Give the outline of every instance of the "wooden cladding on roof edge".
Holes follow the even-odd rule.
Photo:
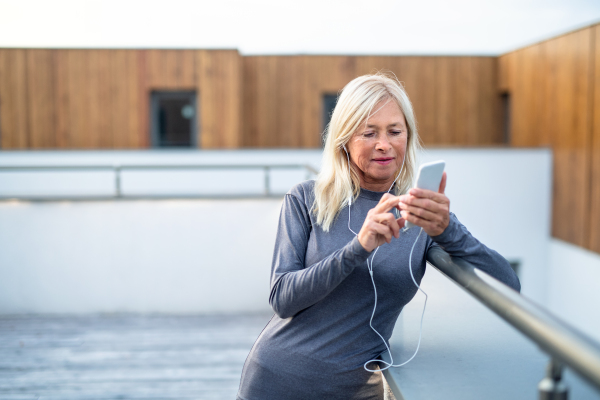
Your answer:
[[[320,147],[322,128],[322,99],[324,94],[337,93],[354,77],[380,70],[392,71],[403,82],[413,102],[422,138],[426,144],[468,146],[499,144],[503,142],[497,82],[497,59],[492,57],[265,56],[242,57],[236,50],[70,50],[0,49],[0,136],[2,149],[112,149],[145,148],[150,147],[149,104],[150,92],[154,90],[195,90],[198,96],[199,146],[203,148],[277,147],[298,148]]]
[[[235,148],[240,146],[241,80],[241,59],[237,51],[227,50],[212,51],[202,50],[76,50],[0,49],[0,133],[2,149],[109,149],[146,148],[150,146],[149,108],[150,92],[154,90],[196,90],[198,102],[200,146],[204,148]]]
[[[497,68],[496,57],[440,57],[312,56],[243,56],[244,105],[243,110],[243,145],[249,147],[319,147],[322,133],[322,96],[327,93],[337,93],[353,78],[380,70],[392,72],[403,82],[414,106],[420,133],[425,144],[469,146],[503,144],[500,110],[500,99],[497,89]]]
[[[552,232],[555,237],[600,253],[600,25],[595,25],[506,54],[499,58],[499,90],[510,92],[511,102],[510,144],[516,147],[547,146],[553,149],[554,167]]]
[[[236,50],[70,50],[0,49],[0,144],[2,149],[107,149],[146,148],[150,146],[149,106],[150,92],[154,90],[195,90],[197,94],[199,146],[204,149],[253,147],[270,148],[312,148],[321,146],[323,94],[336,94],[354,77],[380,70],[391,71],[403,82],[414,106],[421,136],[426,145],[485,146],[508,143],[516,147],[547,146],[554,149],[553,236],[600,253],[600,63],[600,25],[595,25],[512,52],[500,57],[334,56],[240,56]],[[505,132],[501,97],[501,93],[509,93],[509,125]]]

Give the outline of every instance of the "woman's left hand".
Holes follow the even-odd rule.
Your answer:
[[[415,188],[409,190],[408,194],[399,196],[399,206],[403,219],[423,228],[424,231],[430,236],[437,236],[444,232],[449,223],[449,206],[450,202],[444,193],[446,185],[446,174],[444,171],[438,192]]]

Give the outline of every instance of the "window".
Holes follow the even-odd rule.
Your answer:
[[[151,131],[152,147],[197,147],[197,138],[196,93],[192,91],[188,92],[156,91],[151,93]]]
[[[323,109],[322,120],[322,135],[324,134],[325,130],[331,119],[332,114],[336,105],[338,96],[337,94],[323,94],[323,106],[322,111]],[[324,142],[322,139],[322,145]]]

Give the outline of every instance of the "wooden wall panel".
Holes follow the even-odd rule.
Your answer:
[[[511,81],[513,77],[512,73],[514,70],[515,51],[511,53],[505,54],[498,57],[497,61],[498,65],[498,89],[501,93],[503,92],[507,92],[514,86]]]
[[[258,104],[256,101],[258,94],[258,86],[257,82],[258,76],[258,70],[260,62],[260,58],[256,57],[245,57],[242,61],[242,113],[240,130],[241,136],[241,145],[244,147],[255,147],[259,140],[257,127],[258,123],[256,116],[258,115]]]
[[[55,80],[54,103],[55,114],[54,118],[55,126],[55,138],[56,148],[62,149],[71,148],[71,132],[70,119],[68,113],[71,99],[69,95],[68,87],[68,83],[71,78],[68,74],[68,54],[70,50],[55,50],[55,57],[54,80]]]
[[[450,103],[452,114],[450,120],[454,122],[453,128],[449,134],[450,138],[449,141],[453,143],[466,143],[479,144],[476,135],[482,133],[477,131],[478,124],[477,105],[480,99],[472,94],[479,94],[478,88],[476,61],[472,56],[462,58],[452,58],[453,63],[453,77],[449,92],[454,94],[454,96],[443,96],[450,98],[454,97],[454,104]],[[475,141],[470,141],[474,137]]]
[[[477,96],[470,96],[471,102],[476,101],[473,108],[472,118],[476,120],[476,124],[469,131],[469,142],[478,145],[503,144],[508,144],[504,135],[504,124],[502,112],[502,106],[497,89],[494,84],[497,80],[498,76],[498,64],[496,58],[487,57],[476,60],[474,72],[477,83]]]
[[[443,141],[442,131],[437,129],[437,122],[440,116],[435,112],[428,112],[436,102],[437,85],[430,83],[435,82],[437,71],[436,58],[432,57],[403,57],[400,61],[397,72],[398,79],[402,82],[411,100],[417,118],[418,130],[422,139],[426,143],[439,143]]]
[[[199,121],[200,125],[199,130],[201,148],[238,148],[241,144],[240,131],[242,84],[241,76],[242,72],[241,60],[238,51],[222,50],[211,51],[201,50],[196,53],[199,99],[198,105],[200,114]]]
[[[286,128],[276,126],[276,114],[284,111],[279,108],[277,101],[277,90],[286,90],[287,84],[283,87],[277,87],[278,81],[272,78],[277,74],[280,58],[278,57],[267,57],[261,64],[259,68],[260,73],[257,85],[259,89],[257,98],[252,101],[257,101],[260,107],[256,117],[258,120],[258,146],[273,147],[281,147],[286,146],[284,139],[294,135],[293,130],[284,137],[276,134]]]
[[[303,111],[301,104],[306,92],[304,89],[306,82],[304,57],[296,57],[292,58],[283,58],[278,60],[278,67],[275,72],[275,78],[276,86],[282,88],[276,91],[275,103],[272,114],[274,118],[274,124],[276,129],[270,132],[270,140],[276,143],[280,142],[280,137],[287,136],[287,146],[292,147],[303,147],[304,138],[306,139],[302,133],[303,129],[302,117]],[[318,127],[315,131],[315,136],[318,136]],[[288,112],[278,112],[280,111],[286,110]]]
[[[111,80],[109,68],[110,64],[110,52],[106,50],[93,50],[89,52],[89,63],[86,72],[88,89],[90,92],[88,108],[89,126],[87,133],[88,144],[89,148],[111,148],[112,135],[110,131],[110,122],[114,117],[110,92]]]
[[[552,230],[553,236],[583,247],[588,247],[590,239],[590,196],[591,158],[590,154],[593,106],[591,92],[593,85],[593,34],[596,28],[592,27],[574,32],[510,53],[499,64],[501,68],[509,68],[499,73],[500,81],[499,86],[508,88],[511,98],[511,124],[510,129],[511,145],[518,147],[551,146],[554,152],[554,172]]]
[[[41,148],[51,148],[56,147],[55,118],[56,113],[54,100],[55,94],[54,80],[55,57],[55,53],[50,50],[27,50],[27,63],[26,70],[30,72],[27,75],[27,89],[30,148],[36,149]]]
[[[65,68],[60,71],[64,76],[62,79],[66,84],[64,89],[69,100],[65,112],[65,123],[68,128],[66,148],[75,149],[89,149],[93,148],[91,132],[93,128],[91,124],[92,119],[90,116],[92,113],[92,91],[94,86],[90,82],[90,66],[92,50],[69,50],[64,52],[65,58]],[[96,108],[100,105],[95,105]]]
[[[137,59],[137,68],[135,72],[137,76],[136,83],[137,88],[136,93],[138,112],[138,118],[137,118],[139,130],[137,133],[137,142],[140,148],[148,148],[151,146],[150,129],[150,97],[147,86],[148,79],[148,55],[146,51],[137,51],[135,55]]]
[[[589,232],[589,205],[590,198],[589,183],[590,165],[589,148],[591,136],[589,115],[590,63],[590,45],[591,33],[589,28],[572,34],[560,37],[556,40],[559,58],[555,60],[557,69],[556,94],[555,99],[558,112],[550,117],[556,119],[556,128],[552,140],[554,149],[555,167],[553,221],[553,236],[584,247],[588,244]]]
[[[458,84],[456,76],[458,74],[459,60],[452,57],[440,57],[436,59],[436,73],[433,83],[436,88],[436,97],[434,103],[428,106],[434,110],[435,125],[432,137],[436,138],[436,142],[428,141],[426,135],[424,137],[424,143],[428,145],[440,143],[452,143],[458,125],[456,119],[462,102],[464,102],[464,97],[458,89]]]
[[[267,147],[316,147],[320,145],[323,94],[339,92],[349,81],[358,76],[379,71],[391,71],[403,82],[414,106],[422,138],[427,145],[489,145],[502,143],[502,129],[499,111],[500,99],[497,90],[497,71],[495,59],[491,57],[398,57],[376,56],[347,57],[341,56],[258,56],[244,58],[244,127],[245,145]]]
[[[150,94],[154,90],[196,90],[199,96],[198,111],[200,116],[198,131],[202,132],[200,145],[209,148],[235,148],[243,145],[240,132],[242,80],[241,59],[237,51],[169,50],[24,50],[0,49],[0,121],[1,147],[7,149],[30,148],[98,149],[121,148],[145,148],[150,146],[149,123]]]
[[[0,51],[0,144],[2,149],[25,149],[30,147],[29,132],[29,118],[27,113],[28,107],[28,81],[26,72],[27,64],[27,50],[17,49],[8,49]]]
[[[121,148],[132,148],[141,147],[138,141],[140,136],[136,133],[140,130],[139,121],[137,115],[141,110],[141,104],[137,87],[138,83],[136,78],[137,66],[137,59],[136,54],[126,50],[110,50],[107,55],[108,59],[108,73],[109,79],[107,85],[109,89],[109,96],[110,102],[108,106],[107,114],[104,116],[108,122],[106,139],[110,142],[106,147]]]
[[[149,101],[152,90],[196,90],[199,96],[198,106],[200,146],[204,148],[270,147],[312,148],[321,146],[323,94],[337,93],[356,76],[382,70],[392,71],[404,83],[413,102],[425,144],[486,145],[498,143],[495,83],[495,65],[491,57],[292,56],[240,57],[237,51],[225,50],[27,50],[25,60],[7,56],[10,50],[0,50],[8,83],[0,88],[8,99],[25,87],[21,103],[10,101],[12,108],[2,111],[4,130],[12,133],[4,135],[3,146],[10,148],[149,148]]]
[[[278,112],[277,97],[277,82],[273,78],[277,70],[278,57],[245,57],[243,63],[249,63],[247,67],[243,67],[243,79],[245,88],[243,118],[244,123],[242,129],[243,134],[248,136],[250,147],[281,147],[278,142],[276,133],[279,129],[276,125],[277,118],[273,116]]]
[[[62,50],[56,52],[56,120],[57,148],[137,148],[144,147],[148,140],[140,141],[141,136],[147,136],[146,132],[141,135],[139,114],[145,111],[141,104],[139,93],[137,75],[138,61],[136,52],[124,50]]]
[[[592,38],[593,70],[593,91],[591,103],[592,133],[591,159],[592,165],[590,180],[591,199],[590,204],[590,231],[588,248],[593,251],[600,253],[600,25],[596,25],[593,29]]]
[[[171,90],[194,90],[197,86],[196,50],[146,50],[146,84],[150,89]]]

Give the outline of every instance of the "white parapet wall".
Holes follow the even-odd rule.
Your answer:
[[[162,312],[168,313],[264,311],[268,308],[269,270],[281,200],[277,199],[258,200],[194,200],[58,202],[24,202],[0,203],[0,313]]]
[[[13,200],[0,202],[0,314],[26,313],[146,312],[201,313],[268,311],[269,275],[281,197],[259,199],[197,199],[58,201],[45,202]],[[551,175],[551,152],[543,149],[430,149],[421,156],[423,162],[444,158],[447,164],[448,180],[447,193],[451,200],[451,209],[476,237],[511,260],[519,262],[524,294],[541,303],[546,303],[550,277],[549,270]],[[215,163],[229,164],[268,163],[307,163],[319,169],[320,151],[249,150],[244,151],[142,152],[0,152],[0,165],[49,165]],[[158,172],[138,178],[129,175],[124,187],[139,195],[157,189],[163,196],[169,187],[185,192],[185,184],[207,188],[211,180]],[[13,174],[0,177],[0,196],[5,189],[14,195],[19,190],[56,194],[56,187],[44,185],[49,176],[28,176],[27,186]],[[281,193],[304,177],[296,171],[274,177],[272,183]],[[215,180],[220,187],[246,187],[249,177],[233,174]],[[110,178],[105,181],[96,190],[110,190]],[[77,187],[63,182],[63,189],[72,191]],[[260,188],[264,180],[256,178],[254,183]]]

